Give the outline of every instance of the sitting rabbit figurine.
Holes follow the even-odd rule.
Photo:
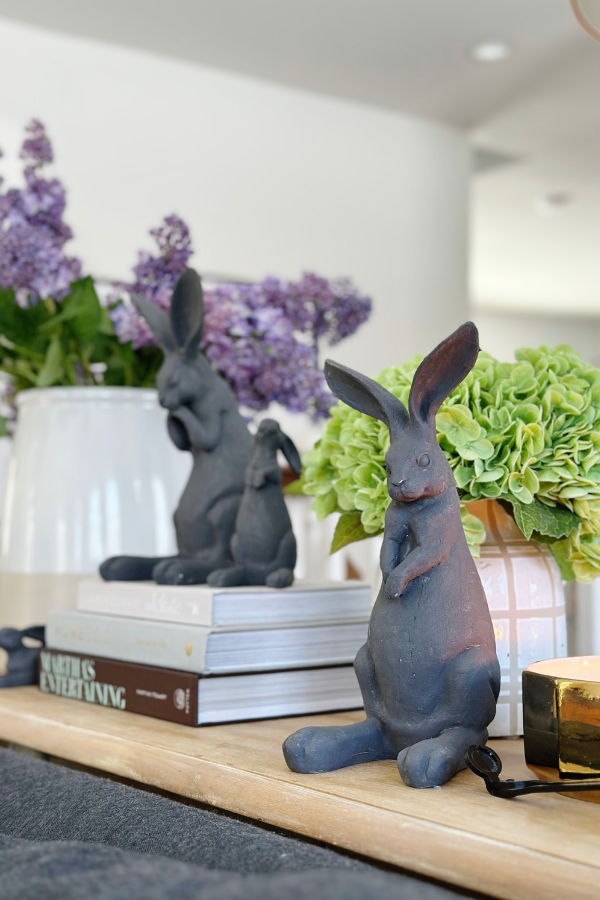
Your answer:
[[[275,588],[285,588],[293,583],[296,560],[296,544],[288,511],[283,497],[281,472],[277,460],[277,452],[281,449],[294,473],[300,476],[301,462],[297,449],[289,437],[282,432],[278,423],[271,419],[265,419],[259,425],[245,474],[246,487],[239,509],[231,547],[235,565],[214,571],[208,578],[208,583],[213,586],[264,585]]]
[[[7,671],[5,675],[0,676],[0,688],[38,684],[38,661],[41,647],[28,647],[23,642],[23,638],[31,638],[40,642],[43,646],[45,642],[45,626],[33,626],[22,631],[12,628],[6,628],[0,629],[0,648],[6,650],[8,654],[8,660]]]
[[[410,391],[408,411],[394,395],[367,377],[330,361],[326,365],[326,378],[335,395],[354,408],[383,422],[389,427],[391,444],[386,456],[388,490],[392,500],[386,514],[384,538],[380,558],[383,582],[372,612],[367,642],[357,653],[355,665],[367,716],[359,723],[344,726],[304,728],[287,738],[283,748],[287,765],[297,773],[322,772],[373,760],[395,758],[405,784],[421,788],[441,785],[466,765],[465,752],[470,744],[485,744],[488,724],[493,720],[501,680],[492,624],[483,588],[464,536],[458,495],[451,469],[436,439],[435,416],[441,404],[472,368],[478,356],[478,331],[472,323],[466,323],[438,346],[419,366]]]
[[[174,515],[179,555],[162,559],[121,556],[111,558],[102,563],[99,574],[106,580],[143,580],[153,578],[161,584],[191,584],[205,582],[210,572],[231,564],[230,543],[240,502],[244,489],[244,474],[251,448],[251,435],[238,409],[236,398],[226,382],[215,372],[199,348],[203,331],[204,309],[201,281],[195,270],[187,269],[178,280],[174,288],[169,315],[153,303],[136,296],[134,300],[166,356],[156,378],[160,403],[169,410],[167,424],[170,437],[178,448],[193,453],[193,468]]]

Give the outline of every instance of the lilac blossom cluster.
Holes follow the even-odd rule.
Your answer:
[[[27,136],[23,143],[20,155],[24,162],[24,187],[3,191],[0,178],[0,287],[14,289],[16,302],[25,307],[47,297],[59,301],[68,294],[71,283],[81,277],[81,263],[77,258],[66,256],[63,250],[64,245],[72,236],[71,230],[62,219],[66,203],[64,187],[58,179],[45,179],[42,166],[53,161],[52,147],[41,122],[33,119],[26,128]]]
[[[165,218],[159,227],[150,231],[158,247],[158,255],[154,256],[146,251],[139,251],[138,262],[133,269],[135,281],[131,283],[116,282],[110,300],[117,304],[109,311],[117,336],[122,343],[131,341],[134,349],[155,344],[153,336],[145,321],[138,314],[131,300],[132,295],[139,295],[149,300],[165,310],[169,309],[173,288],[178,278],[185,270],[192,252],[191,239],[188,227],[182,219],[174,214]]]
[[[250,412],[264,410],[274,401],[294,412],[306,412],[316,418],[327,416],[333,400],[326,386],[318,358],[318,343],[321,338],[333,345],[353,333],[370,316],[371,300],[359,294],[349,281],[332,282],[313,274],[305,274],[299,282],[292,282],[269,278],[255,284],[222,284],[205,290],[205,326],[202,347],[214,368],[228,381],[243,408]],[[131,302],[132,294],[140,294],[163,308],[168,308],[174,283],[186,266],[192,251],[187,227],[177,216],[170,216],[153,234],[159,246],[159,255],[140,254],[134,283],[117,285],[120,301],[110,312],[117,335],[122,342],[131,341],[135,348],[154,344],[151,333]]]
[[[303,341],[294,328],[294,324],[283,307],[270,302],[264,283],[246,285],[224,284],[205,291],[205,331],[201,345],[214,368],[228,381],[243,408],[254,411],[266,409],[271,402],[277,402],[293,412],[307,412],[314,417],[327,416],[333,399],[326,387],[322,371],[319,367],[316,345]]]

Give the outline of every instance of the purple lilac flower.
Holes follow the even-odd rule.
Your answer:
[[[50,141],[46,134],[43,124],[37,119],[32,119],[25,129],[29,136],[23,142],[20,154],[20,158],[26,162],[28,167],[34,168],[46,164],[52,163],[54,159],[53,149]]]
[[[264,288],[271,302],[282,306],[298,331],[309,334],[315,344],[323,337],[331,346],[351,335],[368,319],[372,307],[371,300],[367,297],[361,297],[348,278],[331,282],[324,278],[311,273],[305,273],[299,282],[283,282],[273,278],[268,278],[263,282]]]
[[[349,281],[331,282],[312,274],[305,274],[298,283],[269,278],[254,284],[223,284],[205,290],[205,328],[201,346],[212,365],[230,384],[241,407],[250,412],[265,410],[271,402],[276,402],[295,412],[306,412],[315,417],[326,417],[333,402],[318,362],[318,339],[325,338],[332,344],[353,333],[367,318],[371,309],[371,300],[360,296]],[[153,336],[131,302],[131,294],[140,294],[164,309],[168,308],[174,284],[187,265],[192,252],[189,231],[180,218],[171,215],[158,229],[151,232],[158,244],[159,254],[141,253],[134,271],[135,283],[116,285],[115,300],[119,301],[110,313],[119,341],[132,341],[135,348],[154,344]]]
[[[58,179],[44,179],[41,166],[53,159],[52,147],[42,124],[34,119],[26,129],[29,135],[22,145],[21,156],[25,161],[25,186],[19,189],[13,188],[0,195],[0,287],[14,289],[16,301],[22,306],[37,303],[40,299],[51,298],[59,301],[68,294],[71,283],[81,277],[81,263],[77,258],[66,256],[62,247],[72,236],[72,231],[63,219],[66,202],[64,187]]]
[[[169,309],[173,288],[178,278],[185,270],[192,252],[190,233],[186,223],[175,214],[165,218],[159,227],[150,231],[158,246],[158,255],[154,256],[146,251],[139,251],[138,262],[133,269],[135,281],[131,283],[119,282],[115,284],[111,299],[119,304],[110,309],[110,314],[117,336],[122,343],[131,341],[135,349],[154,344],[154,339],[144,320],[139,316],[131,300],[132,295],[140,295],[164,309]]]

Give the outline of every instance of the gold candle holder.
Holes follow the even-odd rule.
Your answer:
[[[539,767],[555,769],[561,778],[582,778],[600,775],[600,656],[548,660],[530,665],[523,672],[524,736],[526,764],[535,769]]]

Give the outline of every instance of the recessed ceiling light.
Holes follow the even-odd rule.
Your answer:
[[[472,46],[470,53],[471,58],[478,62],[489,63],[503,61],[512,55],[512,49],[508,43],[501,41],[485,41]]]

